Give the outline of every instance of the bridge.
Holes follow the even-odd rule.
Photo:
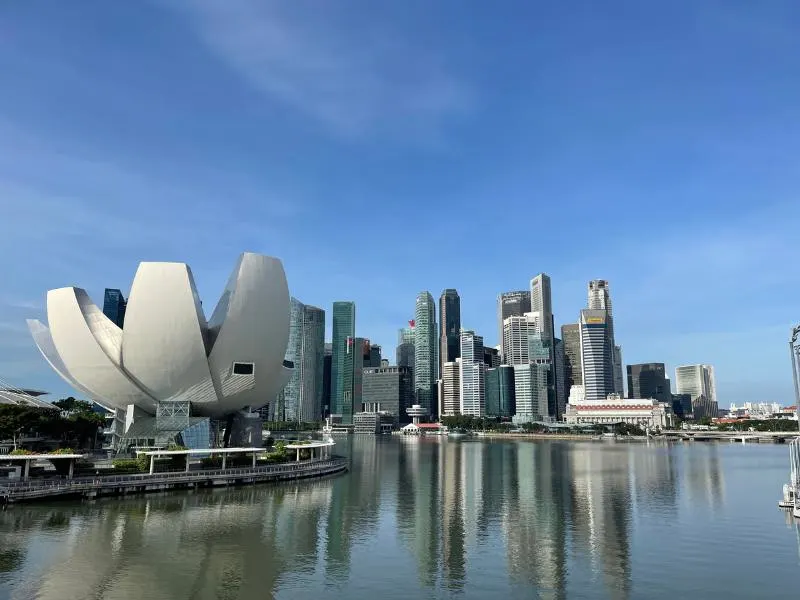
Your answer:
[[[666,438],[687,441],[726,441],[748,443],[784,443],[800,436],[800,432],[796,431],[788,432],[769,432],[747,431],[717,431],[711,430],[705,431],[683,430],[677,431],[664,431],[661,435]]]

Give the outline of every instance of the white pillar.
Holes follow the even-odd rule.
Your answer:
[[[74,464],[75,460],[73,459],[69,459],[69,466],[68,479],[72,479],[74,474]]]
[[[225,470],[226,468],[226,459],[227,455],[226,453],[222,453],[222,467],[221,465],[222,470]]]
[[[254,451],[252,457],[252,467],[255,468],[256,466],[257,457],[257,453],[258,452]]]
[[[299,462],[300,460],[300,450],[298,447],[296,450],[296,462]]]
[[[150,462],[149,474],[153,474],[154,473],[155,457],[156,455],[151,455],[149,456]]]
[[[185,456],[185,472],[189,473],[189,462],[190,456],[191,455],[187,454]]]
[[[27,481],[29,477],[30,465],[30,459],[27,460],[26,461],[25,459],[23,480]]]

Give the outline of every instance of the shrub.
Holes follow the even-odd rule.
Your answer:
[[[128,459],[124,458],[122,459],[115,459],[112,461],[112,465],[115,472],[124,474],[141,472],[140,467],[140,463],[138,459]]]
[[[14,456],[23,456],[32,455],[35,453],[31,451],[24,449],[15,449],[10,452],[9,455]]]
[[[59,448],[48,453],[48,454],[55,455],[60,455],[75,454],[76,452],[71,448]]]

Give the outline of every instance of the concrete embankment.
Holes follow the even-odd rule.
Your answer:
[[[348,467],[347,458],[335,457],[330,459],[295,462],[251,468],[236,468],[182,472],[157,473],[150,475],[129,475],[71,479],[65,480],[34,479],[24,482],[0,483],[0,504],[44,500],[68,497],[94,498],[104,496],[137,494],[222,486],[234,486],[328,476],[346,471]]]

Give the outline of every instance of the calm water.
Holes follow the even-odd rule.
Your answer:
[[[496,442],[352,437],[337,447],[352,458],[352,472],[324,481],[77,503],[17,506],[0,515],[0,599],[161,599],[368,598],[646,598],[800,598],[800,532],[775,505],[788,471],[787,447],[729,444],[664,445],[512,441]]]

